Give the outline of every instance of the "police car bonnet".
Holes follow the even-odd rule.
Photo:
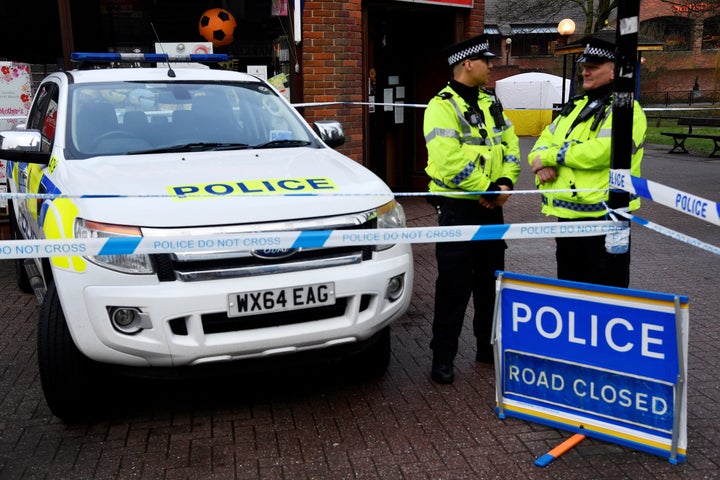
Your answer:
[[[583,54],[577,61],[577,63],[584,63],[599,64],[615,61],[615,44],[616,34],[615,30],[602,30],[593,34],[584,37],[580,40],[580,44],[584,46]]]
[[[493,58],[497,56],[489,51],[489,37],[484,34],[472,38],[461,41],[447,48],[446,52],[448,56],[448,64],[451,66],[470,58]]]

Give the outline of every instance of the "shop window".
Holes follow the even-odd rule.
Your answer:
[[[703,23],[702,50],[720,49],[720,16],[716,16],[705,19]]]
[[[550,55],[553,53],[551,48],[557,40],[557,33],[553,34],[535,34],[513,35],[512,40],[512,45],[511,56],[515,57],[530,56],[537,56]]]
[[[489,35],[489,51],[499,56],[503,53],[503,45],[505,42],[505,38],[500,36],[499,33],[495,35]],[[486,32],[488,30],[486,27]]]
[[[558,37],[557,24],[511,24],[512,37],[511,56],[515,57],[532,56],[543,56],[554,54],[552,49]]]
[[[688,51],[692,49],[692,37],[693,21],[687,18],[669,17],[659,17],[641,22],[639,31],[639,35],[653,41],[663,42],[665,51]]]

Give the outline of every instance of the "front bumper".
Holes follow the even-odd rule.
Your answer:
[[[89,263],[86,272],[76,273],[59,270],[55,272],[55,281],[71,335],[80,351],[88,357],[99,362],[129,366],[176,367],[270,356],[325,348],[366,340],[403,314],[409,306],[413,282],[413,261],[410,245],[397,245],[387,251],[376,254],[373,260],[354,265],[273,275],[194,282],[158,282],[154,277],[125,275],[111,272]],[[263,325],[263,316],[226,318],[227,296],[231,293],[289,287],[334,282],[337,307],[326,311],[296,310],[284,316],[295,318],[273,325]],[[148,318],[150,327],[133,334],[121,333],[112,326],[107,309],[118,306],[137,307]],[[396,301],[385,298],[388,280],[398,275],[404,275],[404,291]],[[76,292],[81,292],[82,301],[78,301]]]

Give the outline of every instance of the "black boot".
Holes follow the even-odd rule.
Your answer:
[[[449,384],[453,382],[454,378],[454,367],[452,362],[441,361],[437,360],[433,360],[432,368],[431,373],[431,377],[434,382],[441,384]]]

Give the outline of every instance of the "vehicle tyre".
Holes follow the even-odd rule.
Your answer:
[[[32,293],[33,290],[30,281],[30,279],[24,265],[24,259],[15,259],[14,261],[16,276],[16,282],[19,289],[24,293]],[[24,240],[19,230],[19,227],[16,220],[12,204],[9,205],[10,219],[10,234],[12,240]]]
[[[51,281],[41,308],[38,322],[37,341],[38,360],[41,383],[47,404],[54,415],[68,422],[89,420],[97,414],[100,403],[100,394],[104,389],[100,382],[103,378],[100,366],[83,355],[76,346],[70,334],[54,283]]]
[[[359,376],[369,378],[382,376],[386,371],[389,365],[391,356],[391,339],[390,328],[388,325],[369,340],[370,343],[366,349],[350,358],[352,372]]]

